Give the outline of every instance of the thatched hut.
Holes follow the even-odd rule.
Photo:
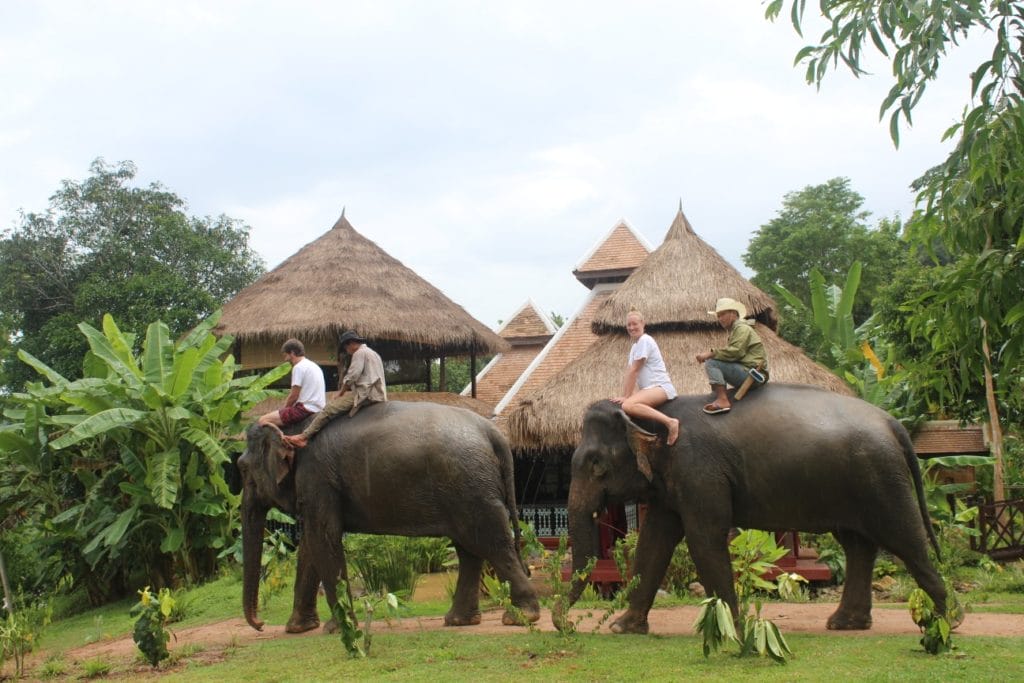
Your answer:
[[[235,336],[235,353],[244,370],[270,368],[281,363],[280,345],[290,336],[304,341],[308,356],[326,369],[329,386],[336,386],[337,340],[344,329],[356,329],[385,360],[389,383],[429,383],[429,364],[435,359],[456,356],[490,355],[509,349],[507,343],[417,274],[354,229],[343,213],[332,229],[297,252],[226,303],[215,333]]]
[[[774,331],[778,321],[773,300],[753,285],[695,233],[680,208],[662,244],[597,309],[591,327],[600,338],[541,387],[505,411],[505,427],[515,450],[560,451],[575,448],[585,408],[595,401],[619,394],[630,342],[625,330],[625,317],[632,308],[643,312],[647,331],[656,337],[676,388],[681,394],[710,393],[703,368],[693,359],[697,353],[722,342],[725,334],[710,311],[718,297],[729,296],[745,303],[769,355],[772,381],[812,384],[848,394],[845,384],[827,369],[809,359],[801,350],[780,338]]]

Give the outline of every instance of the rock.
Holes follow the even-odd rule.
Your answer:
[[[872,583],[872,589],[877,592],[886,593],[891,592],[897,585],[897,581],[891,576],[886,575],[877,580]]]
[[[700,582],[694,582],[688,585],[688,590],[691,596],[699,598],[703,598],[706,597],[706,592],[703,586]]]

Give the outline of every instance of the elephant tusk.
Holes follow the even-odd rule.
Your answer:
[[[598,517],[599,516],[597,511],[594,511],[592,514],[592,518],[596,520]]]

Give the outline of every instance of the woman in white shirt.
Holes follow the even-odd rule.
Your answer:
[[[672,384],[658,346],[652,337],[644,333],[644,319],[638,311],[633,310],[628,313],[626,323],[627,332],[634,342],[630,350],[627,369],[623,384],[622,395],[610,400],[621,405],[624,411],[631,417],[658,421],[668,429],[667,445],[673,445],[678,437],[679,421],[656,409],[669,400],[676,397],[677,393]]]

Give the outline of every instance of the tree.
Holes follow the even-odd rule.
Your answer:
[[[17,349],[25,350],[67,377],[81,376],[80,361],[88,347],[76,327],[81,320],[97,326],[105,313],[110,313],[130,330],[156,319],[165,321],[173,338],[185,333],[263,272],[263,263],[248,245],[248,226],[226,216],[198,218],[188,216],[183,199],[155,183],[143,188],[130,186],[137,170],[131,162],[109,165],[99,158],[90,166],[91,176],[81,182],[66,180],[51,198],[46,212],[23,214],[19,226],[4,233],[0,243],[0,329],[8,346],[0,351],[11,386],[18,386],[30,376],[27,366],[15,362]]]
[[[870,214],[862,209],[864,198],[851,189],[849,178],[834,178],[821,185],[807,187],[785,195],[782,208],[776,217],[760,227],[751,240],[743,259],[745,264],[756,272],[750,281],[766,291],[772,291],[776,285],[782,287],[801,301],[810,301],[812,294],[810,274],[813,269],[819,272],[827,285],[840,286],[856,261],[867,264],[862,273],[852,313],[855,320],[864,321],[871,313],[871,303],[878,291],[905,256],[906,248],[899,238],[900,224],[894,220],[882,220],[873,231],[866,222]],[[811,316],[800,313],[809,310],[793,308],[788,316],[783,316],[780,334],[790,342],[809,350],[821,348],[824,343]]]
[[[945,393],[955,401],[962,400],[967,386],[982,377],[995,461],[994,496],[1003,499],[1001,403],[1019,409],[1024,341],[1024,233],[1021,226],[1024,207],[1024,178],[1019,161],[1024,150],[1024,114],[1022,97],[1024,57],[1024,2],[1005,0],[936,0],[928,3],[905,0],[821,0],[818,7],[830,24],[817,44],[805,46],[795,60],[806,63],[807,82],[818,83],[841,61],[854,75],[862,75],[861,55],[869,40],[876,50],[891,61],[894,82],[880,108],[880,116],[890,115],[890,136],[898,146],[900,119],[910,124],[913,110],[920,104],[928,82],[935,78],[943,58],[974,28],[982,29],[993,42],[992,56],[980,64],[971,76],[972,109],[944,134],[947,139],[959,136],[957,145],[943,164],[925,174],[919,182],[918,211],[908,231],[923,248],[932,248],[938,239],[955,261],[932,291],[906,304],[912,332],[927,340],[934,352],[959,359],[960,376],[945,376]],[[790,16],[795,29],[800,32],[806,0],[792,0]],[[769,19],[778,17],[785,0],[772,0],[765,12]]]
[[[199,580],[215,573],[217,558],[237,530],[239,497],[230,492],[223,469],[243,443],[226,438],[240,430],[244,411],[274,394],[265,388],[289,371],[286,363],[263,376],[234,377],[239,368],[228,353],[233,338],[215,338],[210,332],[220,316],[215,314],[177,342],[171,340],[166,324],[150,323],[139,355],[132,352],[131,336],[121,332],[110,315],[104,316],[102,332],[83,322],[79,327],[89,348],[82,363],[86,377],[71,381],[23,350],[18,356],[40,376],[3,412],[7,423],[0,430],[0,520],[39,531],[22,537],[41,557],[52,558],[45,565],[54,575],[37,578],[53,585],[66,575],[85,588],[94,605],[123,595],[139,582],[158,587]]]

